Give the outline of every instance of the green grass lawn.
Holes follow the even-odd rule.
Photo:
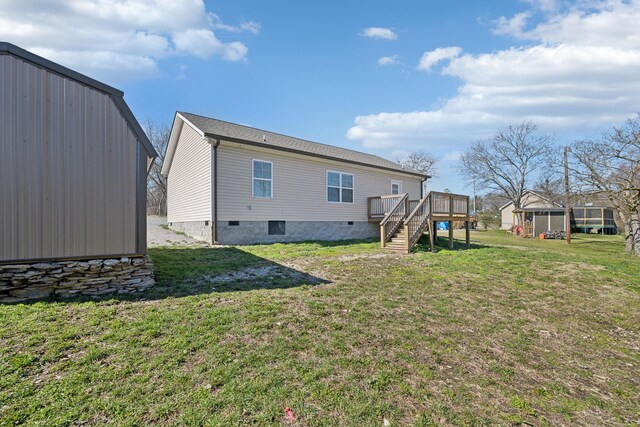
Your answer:
[[[576,236],[570,248],[562,241],[521,240],[496,232],[472,233],[472,249],[448,251],[444,239],[435,254],[426,251],[426,241],[410,256],[387,254],[373,242],[279,244],[217,249],[175,246],[151,249],[158,284],[143,295],[92,300],[54,301],[0,306],[0,425],[219,425],[382,426],[385,419],[394,425],[640,425],[640,260],[625,254],[620,236]],[[298,420],[288,421],[283,408],[291,407]]]

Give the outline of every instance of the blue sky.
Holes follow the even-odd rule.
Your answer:
[[[498,128],[526,120],[538,122],[542,131],[555,134],[559,145],[578,137],[590,137],[640,111],[640,1],[587,0],[574,2],[557,0],[479,1],[326,1],[318,2],[246,0],[215,2],[196,0],[69,0],[54,2],[46,0],[0,1],[0,40],[12,42],[124,90],[127,101],[141,122],[148,118],[168,124],[177,109],[380,155],[392,159],[421,148],[439,157],[439,177],[433,181],[432,188],[469,192],[455,171],[457,155],[474,141],[488,137]]]

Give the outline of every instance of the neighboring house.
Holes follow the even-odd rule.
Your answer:
[[[562,205],[555,203],[549,199],[531,190],[526,190],[523,194],[521,202],[521,208],[531,209],[534,208],[561,208]],[[508,202],[499,208],[501,219],[501,229],[510,230],[517,222],[516,215],[514,211],[515,209],[513,202]]]
[[[500,208],[502,223],[501,229],[509,230],[517,222],[516,216],[520,215],[524,220],[525,234],[535,236],[548,231],[566,231],[566,211],[564,207],[533,191],[527,190],[523,195],[523,206],[519,209],[515,209],[511,201]],[[615,234],[617,229],[614,219],[614,210],[609,207],[590,204],[572,206],[570,212],[570,224],[572,229],[587,232],[595,230],[604,234]]]
[[[296,138],[178,111],[175,117],[162,172],[168,179],[168,222],[170,227],[209,243],[242,244],[310,240],[334,240],[380,236],[380,217],[373,219],[371,214],[372,198],[376,196],[408,193],[408,199],[416,201],[422,198],[422,182],[429,177],[377,156]]]
[[[0,302],[57,294],[127,292],[149,286],[152,282],[146,259],[146,178],[148,169],[157,154],[118,90],[10,44],[0,43]]]
[[[615,218],[615,212],[613,208],[607,206],[588,203],[588,204],[572,206],[571,213],[571,227],[582,232],[590,232],[595,231],[604,234],[617,234],[617,228]]]

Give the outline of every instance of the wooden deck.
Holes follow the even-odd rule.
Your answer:
[[[449,223],[449,246],[453,248],[453,222],[463,222],[466,230],[466,241],[469,245],[469,223],[471,219],[469,212],[469,196],[456,194],[437,192],[431,192],[420,200],[409,200],[407,194],[368,197],[368,217],[370,222],[380,222],[381,246],[405,253],[409,253],[426,230],[429,234],[431,247],[433,249],[437,233],[437,222],[445,221]]]

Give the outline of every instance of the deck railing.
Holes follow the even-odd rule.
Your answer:
[[[394,234],[403,222],[408,212],[408,194],[406,193],[401,195],[399,199],[395,198],[392,200],[397,200],[395,204],[385,216],[383,220],[380,222],[381,240],[381,245],[384,247],[386,243]]]
[[[368,197],[368,218],[383,218],[397,205],[398,201],[403,198],[404,194],[398,195],[388,195],[380,196]]]
[[[426,224],[430,219],[430,196],[428,195],[421,200],[417,201],[416,205],[405,220],[405,225],[407,228],[407,243],[406,249],[408,253],[413,246],[419,239],[423,232]]]
[[[434,192],[433,191],[428,194],[431,198],[431,213],[435,215],[448,215],[446,216],[462,215],[467,216],[469,213],[469,197],[465,195],[460,195],[448,193]]]
[[[399,228],[403,227],[402,235],[394,243],[402,242],[408,253],[423,233],[425,229],[429,229],[431,246],[433,250],[435,239],[435,229],[434,222],[441,221],[447,221],[451,222],[449,237],[451,247],[453,243],[453,223],[463,221],[467,230],[467,244],[469,240],[469,196],[463,195],[439,192],[430,192],[420,200],[408,200],[408,194],[385,196],[368,197],[368,215],[370,221],[377,221],[381,219],[380,230],[381,246],[385,247]]]

